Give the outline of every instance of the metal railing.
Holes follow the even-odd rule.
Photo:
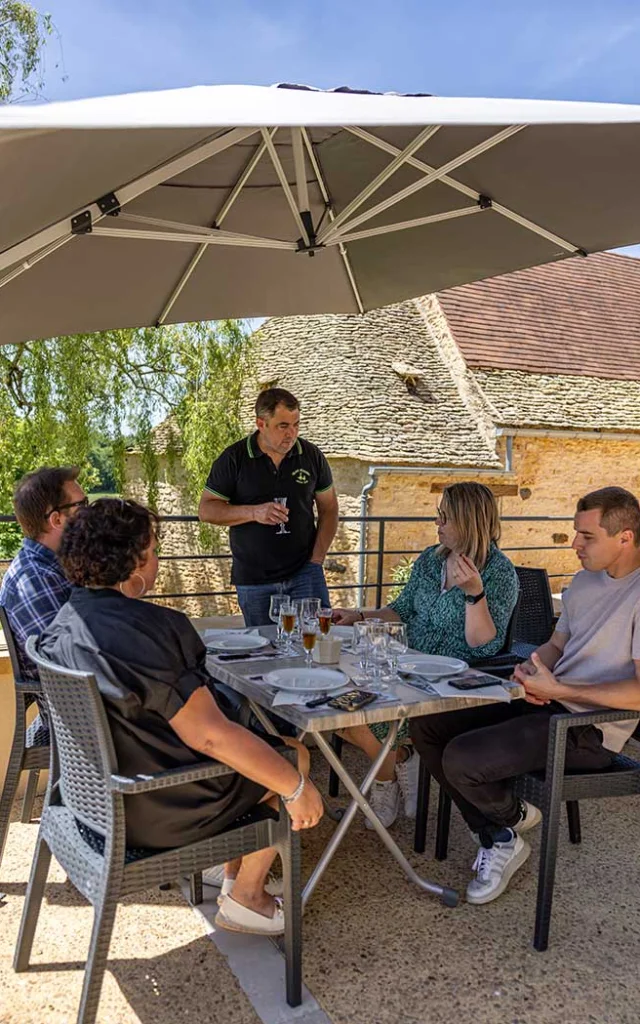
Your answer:
[[[435,523],[435,516],[340,516],[339,524],[359,524],[365,529],[372,525],[377,527],[375,544],[346,550],[330,550],[327,558],[375,558],[374,583],[361,578],[356,582],[331,584],[328,589],[341,591],[358,590],[362,602],[365,591],[374,590],[375,606],[381,606],[385,589],[398,585],[396,580],[384,578],[385,558],[389,556],[416,557],[424,548],[386,548],[387,528],[390,524]],[[187,592],[155,593],[146,596],[153,600],[168,600],[182,598],[226,597],[235,596],[235,589],[218,589]],[[231,561],[231,552],[204,554],[174,554],[160,555],[160,562],[217,561]],[[516,523],[571,523],[574,515],[566,516],[501,516],[501,524]],[[560,551],[571,550],[570,545],[554,544],[534,544],[500,548],[505,553],[511,555],[526,551]],[[199,523],[198,517],[191,515],[167,515],[160,518],[165,524],[189,523]],[[14,515],[0,515],[0,523],[16,522]],[[569,578],[573,573],[551,573],[550,578]],[[0,565],[9,563],[10,559],[0,559]]]

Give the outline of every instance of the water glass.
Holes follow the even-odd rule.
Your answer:
[[[406,653],[408,646],[406,624],[402,622],[387,622],[386,627],[388,638],[387,650],[388,648],[388,659],[390,672],[389,681],[394,682],[400,681],[398,674],[398,660],[400,656]]]
[[[388,652],[389,636],[386,627],[386,623],[369,624],[368,639],[368,671],[371,679],[381,692],[387,688],[384,671],[388,661],[389,650]]]

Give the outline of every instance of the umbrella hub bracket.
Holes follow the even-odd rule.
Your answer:
[[[93,224],[91,210],[87,209],[71,218],[71,233],[74,235],[82,235],[91,233],[93,230]],[[120,202],[114,192],[106,194],[95,202],[103,216],[118,216],[121,210]]]
[[[306,253],[311,257],[315,256],[315,252],[324,246],[318,245],[316,239],[316,232],[310,210],[300,211],[300,217],[308,238],[308,242],[304,237],[297,240],[297,251]]]
[[[121,208],[119,200],[114,192],[111,192],[106,194],[97,200],[97,204],[102,214],[109,216],[118,216],[120,212]]]

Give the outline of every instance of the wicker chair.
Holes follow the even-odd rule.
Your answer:
[[[29,773],[22,804],[21,821],[25,823],[31,821],[40,770],[49,768],[50,752],[49,725],[39,714],[30,725],[26,726],[26,711],[33,702],[36,694],[42,694],[40,685],[36,680],[22,680],[14,637],[4,608],[0,607],[0,623],[7,645],[13,673],[15,697],[15,729],[4,784],[0,798],[0,859],[1,863],[9,827],[11,811],[23,770]]]
[[[48,702],[54,739],[50,778],[14,958],[14,970],[27,971],[51,856],[55,856],[72,883],[94,906],[94,920],[77,1023],[90,1024],[95,1021],[117,904],[127,895],[190,875],[192,902],[202,902],[202,869],[268,847],[276,847],[281,858],[284,877],[286,984],[286,1000],[292,1007],[301,1004],[301,897],[299,836],[291,831],[289,815],[261,805],[218,836],[164,852],[126,849],[124,796],[165,788],[229,774],[230,767],[210,761],[184,769],[171,770],[149,776],[124,777],[117,772],[115,753],[104,706],[93,675],[61,668],[42,659],[35,651],[34,638],[28,639],[27,652],[37,665]]]
[[[570,842],[578,844],[582,841],[578,801],[596,798],[636,795],[640,793],[640,763],[622,754],[615,755],[612,766],[598,771],[565,773],[566,742],[568,729],[581,725],[593,725],[639,717],[636,711],[608,711],[576,713],[559,713],[550,717],[546,770],[542,772],[526,773],[515,780],[516,793],[542,810],[543,820],[533,946],[537,951],[545,951],[548,947],[561,807],[566,802]],[[416,852],[424,853],[427,819],[430,776],[421,760],[414,848]],[[451,802],[450,796],[440,787],[436,842],[436,859],[442,860],[447,858]]]

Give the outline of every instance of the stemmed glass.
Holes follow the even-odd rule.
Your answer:
[[[318,628],[318,622],[317,618],[308,617],[304,616],[302,623],[302,642],[305,653],[305,667],[309,668],[312,667],[312,653],[316,643]]]
[[[282,521],[276,531],[276,535],[290,534],[290,531],[286,527],[286,523]],[[273,499],[274,503],[284,508],[288,507],[287,506],[287,496],[283,497],[276,497]]]
[[[388,651],[388,659],[390,671],[389,682],[397,682],[401,680],[398,674],[398,661],[400,656],[406,652],[408,646],[406,624],[402,622],[389,622],[385,624],[388,637],[387,649]]]
[[[330,631],[332,619],[332,613],[331,608],[325,607],[320,607],[318,614],[319,627],[322,635],[328,635]]]
[[[280,622],[282,630],[287,639],[285,650],[286,653],[293,656],[295,653],[291,638],[296,626],[296,613],[293,605],[288,597],[283,597],[280,608]]]
[[[383,676],[384,667],[388,660],[388,651],[389,635],[386,628],[387,623],[373,624],[369,623],[368,640],[368,665],[371,679],[378,687],[382,691],[387,688],[387,683]]]
[[[370,625],[368,621],[360,621],[355,623],[353,627],[352,646],[351,651],[358,656],[358,665],[359,671],[353,674],[352,679],[357,683],[362,683],[366,684],[368,680],[369,658],[369,641]]]
[[[284,601],[289,599],[281,593],[271,595],[270,600],[269,615],[270,619],[277,627],[276,647],[281,647],[283,642],[281,618],[281,607]]]

